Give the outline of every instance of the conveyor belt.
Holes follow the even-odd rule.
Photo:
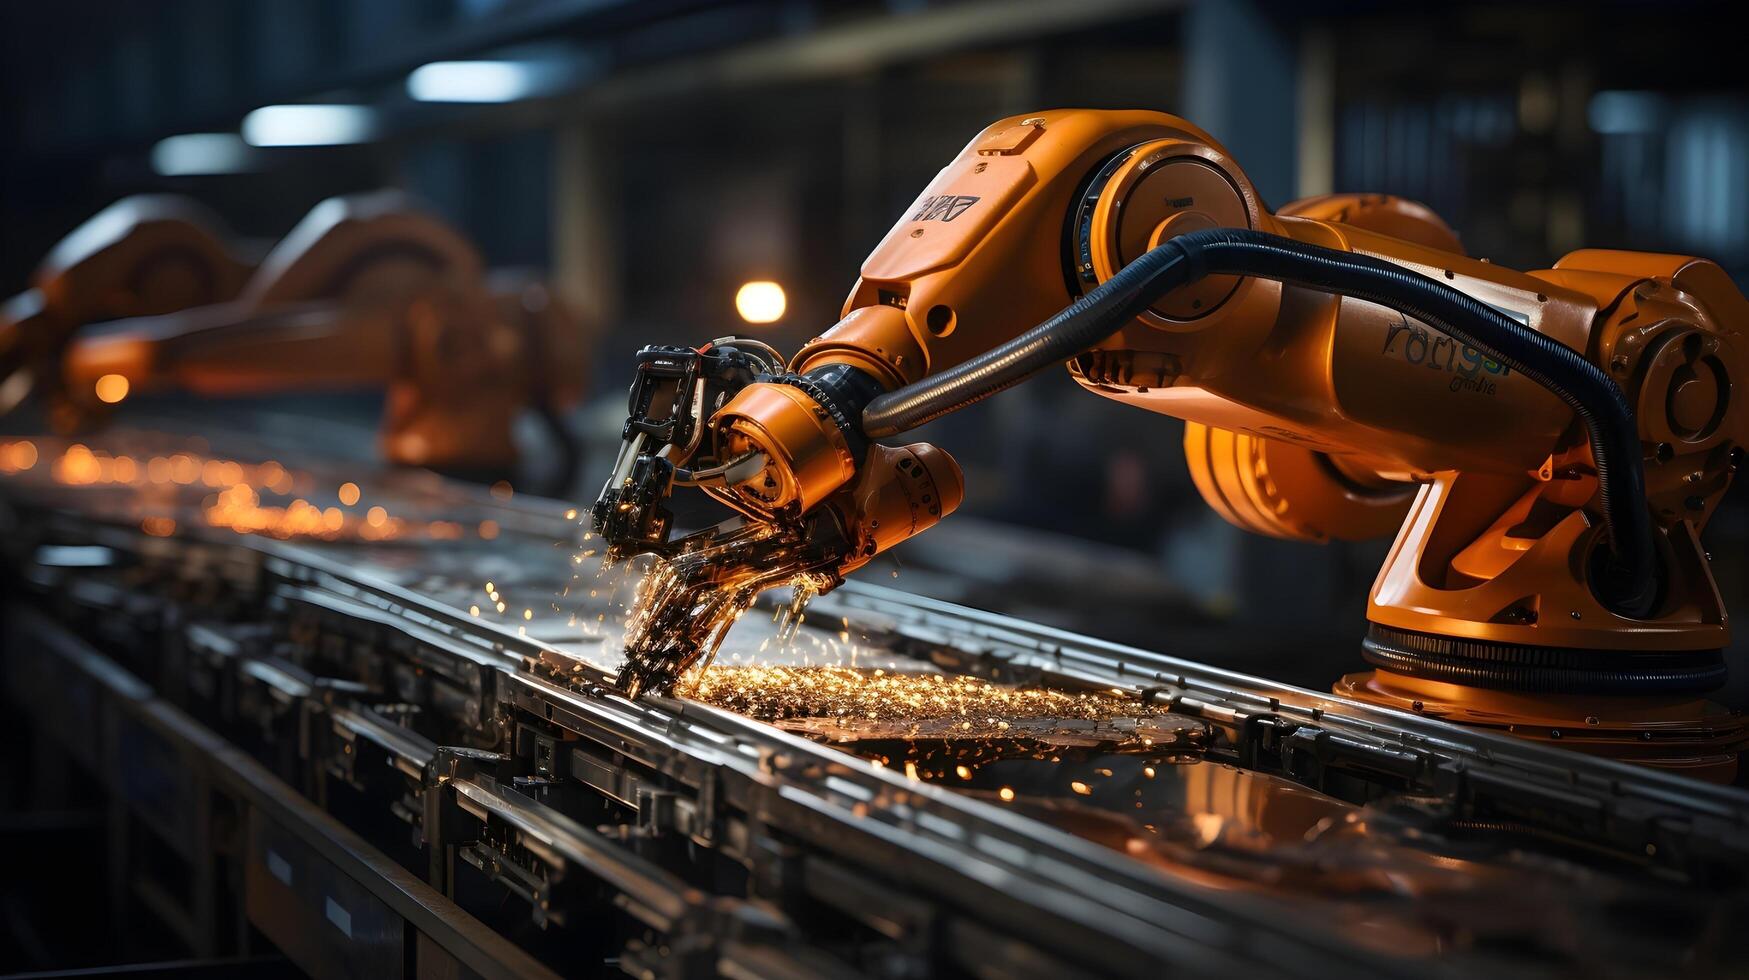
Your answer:
[[[278,774],[279,790],[355,820],[367,838],[465,911],[511,929],[488,895],[513,896],[538,933],[518,940],[550,967],[584,974],[604,965],[654,973],[1092,974],[1422,974],[1445,971],[1537,972],[1553,962],[1649,973],[1681,956],[1698,965],[1732,962],[1749,862],[1749,799],[1743,792],[1521,742],[856,582],[813,602],[798,642],[775,644],[776,626],[752,616],[732,633],[722,670],[751,662],[940,674],[1114,695],[1196,736],[1155,792],[1155,765],[1094,740],[1056,762],[988,738],[959,778],[876,763],[888,749],[868,738],[825,744],[788,719],[761,720],[682,698],[629,701],[612,691],[614,588],[595,577],[577,526],[560,504],[425,487],[422,518],[476,527],[486,511],[502,530],[491,539],[282,541],[183,524],[169,537],[150,533],[120,488],[12,481],[0,485],[28,532],[9,540],[11,571],[40,611],[9,613],[8,685],[43,729],[76,749],[79,711],[58,650],[80,648],[75,665],[126,664],[145,698],[203,723]],[[1209,837],[1109,841],[1117,785]],[[1303,841],[1263,839],[1246,855],[1239,833],[1261,834],[1269,806],[1333,815]],[[1657,933],[1620,928],[1620,918],[1653,897],[1694,917]],[[1515,902],[1567,907],[1559,930],[1471,906]],[[366,485],[365,496],[410,514],[391,489]],[[1023,792],[996,795],[995,773]],[[34,645],[25,636],[82,637]]]

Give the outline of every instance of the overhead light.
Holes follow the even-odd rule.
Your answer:
[[[1588,120],[1594,132],[1603,135],[1625,135],[1657,132],[1661,128],[1665,102],[1658,94],[1646,91],[1608,90],[1593,94],[1588,107]]]
[[[102,402],[109,404],[117,404],[126,398],[130,389],[130,383],[125,376],[112,373],[103,375],[96,380],[94,387],[96,397]]]
[[[480,60],[476,61],[443,61],[426,64],[411,72],[406,81],[407,94],[416,101],[464,103],[504,103],[532,97],[550,89],[556,66],[540,62],[505,60]]]
[[[770,281],[750,281],[742,285],[736,293],[735,302],[737,312],[746,322],[754,324],[769,324],[781,319],[786,309],[786,295],[780,284]]]
[[[242,138],[233,133],[193,133],[168,137],[155,144],[150,155],[153,171],[163,176],[182,176],[239,173],[251,169],[255,161],[253,150]]]
[[[376,135],[377,121],[375,112],[367,106],[335,104],[289,104],[267,106],[254,110],[244,117],[241,128],[243,139],[254,146],[303,146],[349,144],[368,141]]]

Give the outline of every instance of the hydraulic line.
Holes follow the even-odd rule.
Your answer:
[[[763,453],[749,452],[717,466],[695,470],[676,467],[672,478],[676,484],[688,486],[699,485],[730,485],[753,478],[767,466],[767,458]]]
[[[1426,323],[1531,379],[1560,398],[1583,421],[1592,450],[1612,560],[1600,565],[1600,597],[1626,616],[1644,617],[1657,599],[1658,561],[1640,461],[1639,433],[1633,411],[1617,384],[1579,353],[1461,292],[1405,268],[1369,256],[1322,247],[1259,231],[1221,228],[1175,237],[1150,250],[1062,311],[1013,340],[947,370],[873,399],[861,415],[865,435],[876,439],[909,430],[1004,390],[1044,369],[1078,355],[1110,336],[1167,292],[1210,275],[1255,276],[1375,303]]]

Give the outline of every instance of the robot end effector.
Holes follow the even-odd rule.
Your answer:
[[[671,541],[673,518],[666,502],[676,486],[696,487],[753,522],[780,528],[772,546],[792,553],[798,546],[809,555],[799,568],[834,582],[895,544],[932,526],[957,507],[963,495],[963,477],[949,454],[926,442],[894,447],[870,443],[843,400],[859,397],[842,386],[860,384],[863,394],[879,393],[865,381],[844,370],[814,376],[787,372],[778,353],[760,341],[725,337],[699,348],[655,346],[640,351],[620,453],[608,481],[592,509],[592,523],[607,545],[609,562],[643,552],[669,556],[716,539],[725,530],[722,525]]]

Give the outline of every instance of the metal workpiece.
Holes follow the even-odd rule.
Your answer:
[[[868,616],[863,629],[884,630],[894,644],[914,644],[961,670],[1017,679],[1127,690],[1181,714],[1204,719],[1224,733],[1224,748],[1243,766],[1276,771],[1316,787],[1362,772],[1369,779],[1389,778],[1399,791],[1448,797],[1466,807],[1475,819],[1549,819],[1572,830],[1583,826],[1591,845],[1610,843],[1623,858],[1656,864],[1722,860],[1735,867],[1749,858],[1749,802],[1742,790],[1698,781],[1670,771],[1624,765],[1480,730],[1461,728],[1419,715],[1298,688],[869,584],[852,582],[817,603],[825,615]],[[1661,807],[1679,800],[1685,816],[1677,820]]]

